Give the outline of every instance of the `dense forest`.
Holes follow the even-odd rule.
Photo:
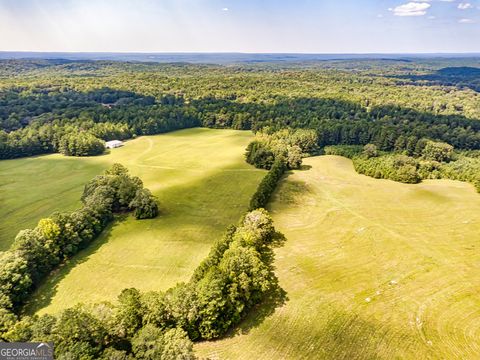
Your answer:
[[[369,62],[334,63],[329,70],[326,65],[258,66],[235,65],[225,66],[173,64],[147,64],[100,62],[0,60],[0,158],[11,158],[56,152],[77,156],[94,155],[104,152],[100,145],[103,140],[126,139],[141,135],[156,134],[182,128],[201,126],[210,127],[260,130],[266,127],[277,130],[289,127],[312,129],[318,133],[318,146],[345,144],[352,145],[374,144],[382,151],[393,151],[400,140],[410,146],[423,138],[446,142],[458,149],[480,149],[480,107],[479,94],[475,91],[478,81],[476,68],[460,67],[437,68],[428,63],[395,62],[384,64],[384,76],[380,76],[374,65],[364,66]],[[435,66],[449,64],[443,61]]]
[[[91,243],[113,218],[115,213],[132,211],[138,220],[158,215],[158,205],[139,178],[130,176],[125,168],[118,164],[90,181],[84,188],[81,208],[71,213],[56,213],[38,223],[37,227],[19,233],[11,249],[3,254],[0,264],[0,340],[5,341],[54,341],[61,358],[109,359],[146,358],[193,358],[192,341],[219,338],[243,319],[252,308],[279,289],[273,269],[273,246],[283,238],[274,229],[270,215],[264,209],[286,169],[300,169],[303,157],[321,153],[347,156],[352,159],[357,171],[370,176],[410,183],[432,178],[446,178],[472,182],[480,190],[480,104],[478,90],[478,72],[472,64],[441,61],[345,62],[279,65],[202,65],[43,60],[0,60],[0,160],[56,152],[69,156],[93,156],[105,152],[104,141],[115,139],[121,140],[191,127],[233,128],[253,131],[257,134],[246,150],[246,162],[269,171],[251,200],[249,212],[218,241],[187,283],[182,283],[166,291],[142,293],[136,289],[125,289],[114,304],[81,305],[65,310],[58,315],[22,316],[21,310],[30,293],[58,266]]]

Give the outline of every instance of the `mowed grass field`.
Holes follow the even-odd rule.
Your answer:
[[[45,217],[56,211],[75,210],[80,204],[80,197],[86,182],[104,170],[108,163],[107,156],[102,156],[97,159],[64,157],[59,155],[53,155],[11,160],[0,160],[0,251],[6,251],[13,241],[19,230],[35,227],[40,218]]]
[[[223,340],[198,344],[196,350],[198,354],[216,359],[480,359],[480,197],[469,184],[451,181],[429,181],[416,185],[407,185],[385,180],[376,180],[356,173],[349,159],[331,156],[323,156],[304,160],[312,169],[294,172],[281,183],[271,207],[276,227],[287,236],[286,244],[276,250],[275,264],[281,287],[286,291],[287,300],[270,315],[272,308],[262,307],[245,321],[237,332]]]
[[[223,234],[229,224],[236,223],[247,208],[250,198],[265,173],[245,163],[243,153],[252,136],[250,132],[228,130],[191,129],[155,136],[138,138],[104,156],[87,158],[71,158],[55,155],[26,159],[0,162],[2,211],[2,242],[5,248],[11,243],[16,232],[22,228],[34,226],[39,219],[48,215],[55,210],[73,209],[80,205],[79,199],[85,183],[113,163],[118,162],[126,166],[132,174],[140,177],[146,186],[158,197],[161,213],[156,219],[139,221],[130,216],[117,219],[91,246],[80,253],[52,277],[38,290],[27,308],[27,312],[53,313],[80,302],[95,302],[115,299],[123,288],[136,287],[142,290],[165,290],[178,282],[188,280],[199,263],[206,257],[213,242]]]

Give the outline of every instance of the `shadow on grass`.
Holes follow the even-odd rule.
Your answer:
[[[302,171],[307,171],[311,169],[312,167],[311,165],[307,165],[303,164],[303,166],[302,164],[299,170]]]
[[[181,234],[182,229],[190,229],[201,225],[203,234],[215,234],[215,236],[205,236],[200,239],[211,244],[213,238],[220,235],[229,224],[236,223],[238,219],[248,208],[248,202],[257,185],[261,180],[262,173],[249,168],[244,169],[243,162],[240,167],[238,173],[230,171],[234,165],[201,174],[190,179],[186,182],[165,188],[155,195],[159,198],[159,216],[151,221],[151,226],[171,231],[177,228]],[[42,282],[32,295],[30,300],[23,308],[22,314],[30,315],[52,304],[61,283],[71,272],[75,267],[86,262],[107,243],[112,240],[113,229],[118,226],[128,218],[129,214],[119,214],[115,218],[89,246],[78,253],[71,259],[55,270]],[[193,240],[180,237],[170,239],[178,242]],[[235,189],[242,191],[241,197],[236,193]],[[136,284],[125,284],[126,288]],[[240,187],[243,183],[251,185]],[[82,300],[87,303],[90,299]]]
[[[57,293],[58,286],[65,277],[77,266],[89,260],[90,256],[94,254],[105,244],[109,241],[112,235],[112,229],[124,222],[129,216],[129,214],[119,214],[115,216],[114,221],[107,226],[98,237],[91,242],[89,246],[81,250],[73,257],[62,264],[56,269],[51,272],[44,281],[40,284],[32,295],[31,300],[25,304],[22,310],[22,314],[28,315],[32,315],[51,304],[52,300]]]
[[[274,314],[277,309],[285,305],[289,300],[287,292],[280,286],[277,276],[275,274],[275,254],[274,249],[282,247],[286,244],[287,239],[283,233],[276,231],[271,241],[270,248],[262,253],[263,260],[269,268],[273,285],[271,289],[265,296],[263,301],[249,310],[242,321],[236,326],[231,329],[223,338],[232,338],[239,334],[243,335],[260,326],[266,319]],[[292,173],[288,171],[277,186],[273,198],[278,201],[282,201],[282,195],[286,190],[290,195],[291,191],[289,188],[291,184],[296,190],[294,197],[297,197],[301,193],[308,192],[308,188],[302,183],[297,181],[287,180]],[[312,168],[310,165],[303,165],[301,170],[308,170]],[[269,204],[268,208],[270,209],[273,199]]]
[[[229,330],[223,338],[232,338],[239,334],[243,335],[248,334],[251,330],[260,326],[266,319],[274,314],[277,308],[284,306],[288,300],[287,292],[281,287],[275,273],[274,261],[275,257],[273,249],[270,249],[262,254],[264,261],[269,265],[272,285],[271,289],[265,295],[261,303],[248,310],[244,318],[240,323]],[[274,240],[272,243],[272,247],[281,247],[286,240],[282,233],[277,233]]]
[[[263,301],[249,311],[247,315],[241,323],[230,331],[224,338],[231,338],[237,335],[246,335],[252,330],[260,326],[266,319],[274,314],[277,308],[284,306],[288,300],[287,292],[277,284],[265,297]]]

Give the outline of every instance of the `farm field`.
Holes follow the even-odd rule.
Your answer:
[[[19,230],[34,227],[40,218],[45,217],[55,211],[64,211],[73,210],[80,205],[80,197],[84,186],[87,181],[103,171],[111,161],[112,156],[105,156],[94,158],[78,158],[66,157],[56,154],[57,155],[42,156],[0,161],[0,207],[1,211],[0,224],[0,251],[6,251],[13,241]]]
[[[142,290],[165,289],[179,282],[188,280],[196,267],[207,254],[213,241],[220,237],[228,225],[236,222],[247,207],[250,198],[264,174],[263,170],[257,170],[245,163],[243,153],[252,136],[251,132],[227,130],[190,129],[161,135],[138,138],[104,156],[85,158],[69,158],[57,155],[0,162],[2,191],[0,195],[5,204],[5,214],[0,221],[2,229],[9,228],[8,234],[2,233],[2,244],[6,247],[10,244],[16,232],[22,228],[34,226],[41,217],[45,217],[55,210],[73,209],[77,206],[85,183],[113,163],[118,162],[126,166],[132,174],[140,177],[144,183],[159,199],[161,215],[155,219],[138,221],[131,216],[116,221],[87,249],[80,253],[46,282],[33,297],[27,308],[28,312],[53,313],[79,302],[92,302],[115,299],[123,288],[136,287]]]
[[[471,185],[461,182],[441,180],[426,181],[417,185],[407,185],[385,180],[376,180],[356,173],[350,160],[333,155],[305,159],[304,164],[312,167],[308,170],[295,171],[282,182],[270,207],[277,228],[286,235],[287,242],[276,250],[275,266],[280,285],[286,292],[286,300],[273,311],[270,306],[263,306],[245,320],[236,332],[222,340],[197,344],[195,349],[198,355],[216,359],[474,359],[480,358],[480,254],[478,250],[480,235],[480,197]]]

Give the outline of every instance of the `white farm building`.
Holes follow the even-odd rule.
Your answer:
[[[105,144],[106,148],[111,149],[120,147],[124,145],[124,143],[122,141],[118,140],[114,140],[110,141],[107,141]]]

